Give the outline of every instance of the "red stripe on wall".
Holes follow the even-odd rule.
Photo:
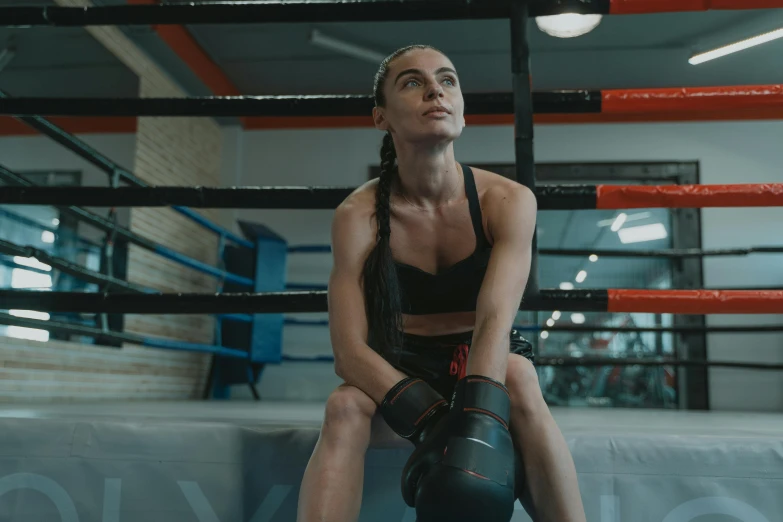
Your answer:
[[[196,40],[186,26],[170,25],[157,25],[152,28],[158,35],[170,48],[210,90],[215,96],[238,96],[242,94],[221,68],[209,55]],[[129,4],[147,5],[160,3],[160,0],[127,0]],[[240,118],[244,125],[246,119]]]
[[[135,133],[137,129],[137,118],[131,117],[113,117],[109,118],[103,117],[53,117],[46,120],[72,134],[111,133]],[[0,116],[0,136],[20,136],[39,135],[38,131],[28,126],[22,122],[12,117]]]

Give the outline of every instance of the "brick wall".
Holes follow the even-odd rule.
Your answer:
[[[159,350],[127,345],[121,349],[106,348],[56,341],[46,343],[0,338],[0,401],[9,401],[150,400],[199,398],[205,383],[210,357],[204,354]],[[221,132],[217,123],[208,118],[140,118],[138,127],[134,171],[137,176],[154,185],[220,185]],[[215,235],[169,209],[134,209],[131,214],[131,228],[136,233],[193,258],[215,265],[218,241]],[[128,280],[167,292],[213,292],[216,288],[215,280],[132,245],[129,253]],[[181,97],[187,95],[117,28],[100,26],[85,28],[125,65],[139,76],[141,97]],[[204,316],[158,316],[128,315],[125,330],[151,336],[212,344],[214,321]],[[57,4],[65,6],[90,5],[86,0],[56,0]],[[202,214],[214,221],[219,220],[219,213],[207,211]]]

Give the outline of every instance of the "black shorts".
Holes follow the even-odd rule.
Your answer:
[[[450,398],[457,380],[464,375],[468,355],[473,335],[473,331],[464,333],[441,336],[421,336],[404,334],[403,346],[398,360],[393,366],[408,376],[421,378],[430,385],[444,397]],[[534,358],[532,346],[517,330],[511,330],[510,335],[510,346],[509,353],[517,354],[533,362]]]

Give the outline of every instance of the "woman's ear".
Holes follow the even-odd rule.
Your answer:
[[[382,108],[376,106],[373,109],[373,119],[376,129],[383,131],[389,131],[389,124],[385,117],[384,112]]]

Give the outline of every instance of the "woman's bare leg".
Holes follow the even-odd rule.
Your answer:
[[[510,354],[506,382],[511,396],[511,430],[515,445],[521,453],[531,497],[540,522],[585,522],[586,518],[579,488],[575,466],[568,446],[542,396],[534,367],[527,359],[515,354]]]
[[[326,403],[324,420],[318,440],[303,477],[298,504],[297,522],[355,522],[358,518],[362,501],[365,455],[370,443],[372,422],[376,409],[376,404],[370,397],[356,387],[344,384],[333,391]]]

